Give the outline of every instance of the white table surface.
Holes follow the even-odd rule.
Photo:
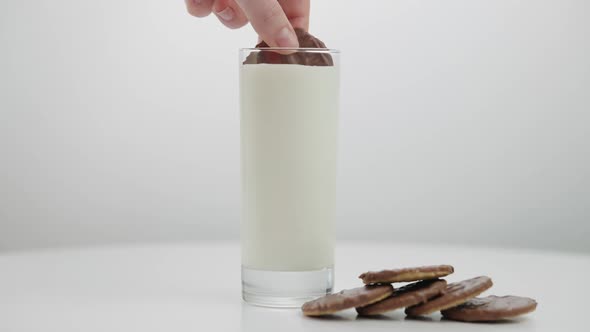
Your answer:
[[[484,294],[533,296],[539,303],[537,311],[514,322],[490,324],[471,324],[441,320],[438,313],[425,320],[406,320],[401,310],[380,319],[357,318],[353,309],[328,319],[305,318],[298,309],[268,309],[247,305],[240,299],[240,269],[239,248],[236,243],[204,243],[198,244],[129,246],[0,253],[0,331],[14,332],[23,331],[175,331],[335,331],[428,331],[588,331],[590,291],[587,280],[590,273],[590,255],[535,251],[458,247],[353,243],[339,243],[336,252],[336,289],[360,286],[357,275],[366,270],[383,268],[445,263],[454,265],[456,272],[446,280],[454,281],[479,275],[489,275],[495,286]]]

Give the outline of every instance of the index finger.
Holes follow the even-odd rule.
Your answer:
[[[294,28],[300,28],[308,31],[309,27],[310,5],[310,0],[278,0],[282,8],[288,19]]]
[[[298,47],[299,45],[297,38],[292,26],[287,17],[280,3],[276,0],[236,0],[248,18],[255,30],[269,46],[276,47]]]

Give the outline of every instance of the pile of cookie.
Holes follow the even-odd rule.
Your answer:
[[[409,268],[393,269],[374,272],[367,272],[358,276],[366,286],[347,290],[325,296],[306,303],[302,307],[303,313],[307,316],[319,316],[328,315],[346,309],[355,308],[358,314],[364,316],[378,315],[398,309],[404,308],[407,316],[416,317],[433,313],[439,310],[446,319],[471,322],[478,321],[493,321],[511,318],[534,311],[537,305],[536,301],[530,298],[515,296],[489,296],[481,298],[475,297],[494,285],[489,277],[481,276],[449,284],[443,279],[438,279],[454,273],[454,268],[449,265],[438,265]],[[414,282],[395,290],[391,284],[399,282]]]

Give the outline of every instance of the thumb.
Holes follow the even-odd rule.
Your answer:
[[[281,6],[277,0],[236,0],[251,23],[254,29],[270,47],[298,47],[299,45],[297,38],[292,26],[286,16]]]

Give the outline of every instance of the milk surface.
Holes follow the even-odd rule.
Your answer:
[[[242,186],[243,191],[241,232],[242,242],[242,266],[253,269],[280,271],[300,271],[321,269],[333,265],[335,192],[339,86],[338,68],[330,66],[308,66],[288,64],[241,65],[240,75]]]

